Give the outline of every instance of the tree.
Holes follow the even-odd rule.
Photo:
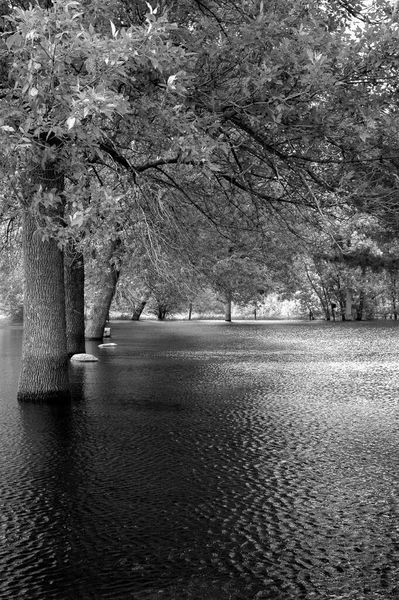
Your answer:
[[[325,215],[344,205],[388,215],[394,212],[389,201],[395,188],[395,159],[390,156],[397,120],[392,83],[397,75],[397,29],[389,31],[394,19],[385,1],[367,9],[338,0],[331,3],[288,1],[266,5],[258,0],[174,3],[170,11],[178,25],[169,24],[164,14],[151,9],[145,17],[138,2],[133,9],[127,2],[53,2],[46,8],[13,9],[7,22],[8,32],[0,66],[10,77],[2,89],[1,126],[3,175],[19,198],[27,231],[41,232],[24,238],[25,245],[42,243],[53,255],[52,264],[63,270],[58,254],[71,240],[80,242],[82,230],[89,237],[96,223],[106,218],[110,228],[110,240],[122,237],[117,217],[119,200],[109,203],[119,186],[127,199],[130,186],[144,192],[137,205],[150,196],[153,213],[171,222],[180,234],[193,207],[227,239],[231,239],[232,221],[240,219],[246,229],[249,217],[256,219],[254,229],[263,228],[271,214],[291,228],[295,218],[302,218],[304,212]],[[42,346],[40,335],[47,316],[41,312],[29,334],[39,342],[33,345],[31,361]],[[81,190],[96,180],[103,191],[99,212],[95,214],[96,201]],[[56,358],[65,367],[62,322]],[[367,25],[353,35],[354,18],[363,18]],[[41,398],[41,383],[32,381],[32,397]],[[22,369],[25,382],[20,389],[30,389],[28,370]],[[26,266],[27,279],[41,263]],[[387,73],[383,74],[381,57],[389,59]],[[234,241],[233,253],[238,257],[241,251]],[[161,224],[153,230],[164,237]],[[32,246],[32,251],[38,253],[41,245]],[[388,124],[392,136],[383,133]],[[62,280],[54,273],[54,285]],[[31,300],[40,307],[39,297]],[[30,294],[36,288],[27,285]],[[200,272],[192,260],[187,261]]]
[[[179,72],[185,51],[167,41],[171,27],[162,16],[158,20],[151,10],[144,25],[117,29],[112,22],[107,31],[97,30],[86,16],[81,2],[65,3],[55,0],[49,8],[33,7],[26,10],[16,8],[9,18],[10,32],[7,38],[7,49],[2,55],[8,62],[10,84],[4,91],[1,114],[3,149],[2,162],[6,176],[18,194],[23,215],[25,270],[26,287],[25,292],[26,314],[21,375],[18,396],[20,400],[39,401],[66,397],[68,391],[63,256],[61,238],[68,239],[64,210],[68,204],[73,207],[72,223],[80,220],[79,211],[82,201],[79,190],[81,180],[93,173],[95,163],[110,164],[121,161],[133,175],[135,171],[127,159],[122,160],[107,135],[111,123],[117,123],[129,110],[128,100],[123,96],[123,86],[135,76],[158,71],[167,80],[161,94],[165,97],[179,86]],[[17,167],[13,172],[9,167],[10,157],[16,157]],[[168,87],[169,69],[173,71],[173,84]]]
[[[88,299],[86,312],[87,320],[85,334],[87,339],[102,339],[105,325],[115,293],[120,273],[120,259],[123,255],[123,249],[119,238],[108,240],[103,245],[95,249],[95,259],[91,261],[91,274],[90,281],[92,288],[91,293],[86,294]]]

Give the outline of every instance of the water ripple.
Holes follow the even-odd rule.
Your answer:
[[[399,455],[398,370],[399,333],[396,324],[258,324],[120,323],[113,326],[113,340],[119,343],[112,355],[93,347],[101,362],[94,368],[73,370],[74,400],[69,407],[18,406],[14,403],[19,352],[9,350],[10,334],[0,330],[0,338],[8,334],[7,352],[0,358],[10,365],[10,353],[17,366],[6,381],[0,408],[1,439],[0,460],[2,493],[0,497],[0,598],[39,600],[111,599],[222,600],[274,599],[381,600],[399,597]]]

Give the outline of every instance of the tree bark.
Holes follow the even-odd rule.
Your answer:
[[[353,296],[352,291],[349,287],[346,292],[346,299],[345,320],[347,321],[351,321],[352,319],[352,300]]]
[[[148,292],[144,293],[142,297],[140,302],[135,306],[133,314],[131,319],[134,321],[139,321],[141,315],[150,297],[151,291],[146,291]]]
[[[224,308],[225,306],[225,311],[224,320],[227,322],[231,322],[232,318],[231,316],[232,310],[232,303],[231,294],[227,292],[225,299]]]
[[[98,266],[101,274],[98,285],[97,291],[95,292],[92,304],[88,311],[86,325],[85,338],[91,340],[99,340],[103,338],[104,329],[107,320],[119,277],[119,272],[112,263],[112,259],[116,250],[120,245],[120,240],[113,240],[110,243],[103,261],[100,261]]]
[[[157,318],[159,321],[163,321],[165,318],[168,312],[168,308],[166,304],[159,303],[157,307]]]
[[[192,310],[193,306],[192,302],[189,302],[188,319],[189,320],[191,320],[192,314]]]
[[[365,291],[361,288],[359,295],[359,304],[357,310],[356,320],[358,321],[362,321],[364,317],[365,307],[366,298]]]
[[[19,401],[38,402],[61,401],[69,398],[68,362],[66,340],[64,277],[63,256],[54,239],[43,241],[34,217],[26,208],[23,215],[23,242],[25,287],[24,312],[24,324],[22,362],[17,396]]]
[[[69,357],[78,353],[85,353],[85,335],[84,306],[84,261],[82,253],[77,251],[72,243],[66,249],[64,255],[65,300],[66,319],[67,352]]]
[[[134,309],[134,311],[132,315],[131,320],[135,321],[139,321],[139,320],[144,309],[147,303],[147,301],[142,301],[136,305]]]

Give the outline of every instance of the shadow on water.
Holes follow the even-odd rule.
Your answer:
[[[0,599],[63,600],[98,598],[151,600],[159,599],[325,599],[381,600],[399,596],[399,477],[396,469],[399,457],[399,340],[397,324],[253,323],[113,323],[114,348],[100,348],[92,341],[86,349],[99,357],[99,363],[71,365],[72,402],[63,406],[17,405],[15,397],[20,351],[20,331],[0,327],[0,363],[4,376],[1,389],[0,420],[2,439],[0,458],[1,493]]]

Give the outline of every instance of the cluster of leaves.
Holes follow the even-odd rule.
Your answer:
[[[183,263],[192,277],[245,304],[260,291],[275,288],[290,280],[290,267],[298,244],[304,242],[311,260],[350,264],[378,268],[394,265],[393,240],[397,230],[397,144],[398,120],[395,83],[399,64],[396,17],[388,2],[350,4],[339,0],[330,3],[290,1],[269,4],[256,0],[220,2],[173,2],[167,11],[142,2],[91,0],[54,1],[27,7],[20,2],[4,9],[1,65],[8,78],[1,88],[0,125],[2,178],[11,198],[17,197],[24,209],[39,215],[43,237],[56,236],[62,247],[72,238],[83,247],[119,238],[129,265],[138,249],[168,286]],[[62,185],[45,179],[50,164]],[[3,198],[4,212],[10,211],[10,202]]]

